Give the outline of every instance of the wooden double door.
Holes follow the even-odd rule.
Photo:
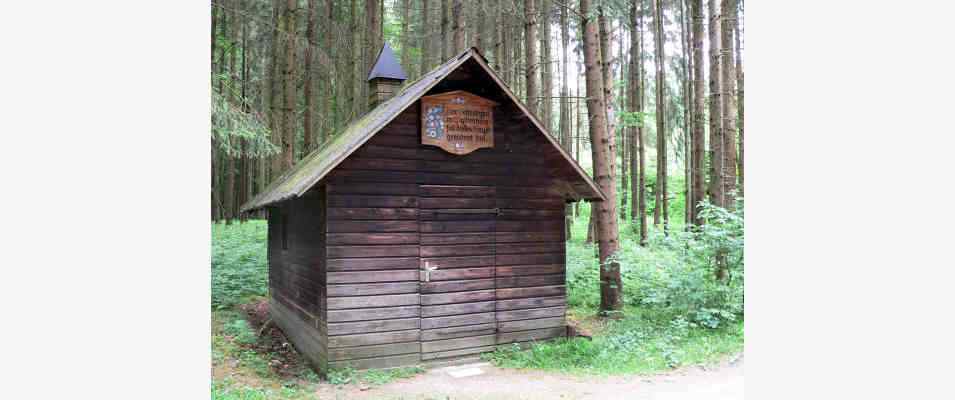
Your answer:
[[[496,227],[499,213],[495,186],[419,185],[418,210],[420,241],[420,320],[421,360],[426,361],[465,356],[493,350],[497,342],[496,293],[495,279]]]

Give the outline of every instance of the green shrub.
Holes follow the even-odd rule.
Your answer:
[[[267,294],[268,271],[266,254],[267,226],[266,221],[250,221],[243,223],[236,223],[229,225],[221,223],[212,225],[212,307],[218,310],[227,309],[244,302],[255,296],[263,296]]]

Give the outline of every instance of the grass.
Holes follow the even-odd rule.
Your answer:
[[[512,368],[529,368],[580,374],[642,374],[655,373],[686,365],[706,364],[743,350],[743,318],[708,328],[672,315],[662,315],[652,307],[644,307],[638,299],[645,287],[631,282],[643,282],[646,275],[641,275],[624,263],[622,271],[625,277],[624,297],[627,302],[621,320],[608,320],[596,317],[600,291],[595,281],[597,266],[594,245],[585,243],[588,206],[582,206],[583,216],[576,219],[571,240],[567,245],[568,317],[585,330],[593,333],[593,341],[581,338],[555,340],[534,344],[529,350],[503,349],[484,356],[497,365]],[[318,385],[380,385],[423,372],[419,367],[362,371],[343,369],[329,371],[324,380],[303,364],[278,372],[275,350],[263,346],[263,339],[239,307],[267,295],[267,264],[265,246],[267,226],[263,220],[229,225],[215,224],[212,229],[213,378],[212,399],[313,399]],[[650,247],[638,248],[630,224],[621,223],[621,245],[626,251],[638,253],[630,261],[666,276],[665,270],[686,260],[679,247],[665,242],[659,232],[652,232]],[[676,220],[670,231],[676,232],[683,229]]]

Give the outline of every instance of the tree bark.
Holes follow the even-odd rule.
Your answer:
[[[224,172],[225,181],[224,196],[224,204],[226,223],[230,225],[237,215],[236,194],[236,160],[237,154],[233,153],[226,153],[226,160]],[[235,94],[235,85],[238,80],[236,63],[237,31],[236,16],[233,10],[225,14],[231,14],[228,23],[224,24],[224,27],[228,26],[228,37],[229,41],[228,56],[229,86],[226,97],[233,106],[236,106],[238,102]],[[228,140],[230,150],[235,148],[236,140],[230,132]],[[230,6],[235,7],[234,1]]]
[[[538,116],[540,91],[538,66],[540,65],[537,52],[538,41],[537,26],[537,19],[535,5],[535,0],[524,0],[524,18],[525,16],[524,30],[525,42],[524,40],[525,58],[525,80],[526,84],[525,101],[527,108],[534,114]]]
[[[463,4],[461,0],[454,0],[452,5],[453,25],[453,36],[454,54],[459,54],[465,50],[465,32],[466,28],[465,24]]]
[[[410,10],[410,0],[402,0],[402,10],[401,39],[401,52],[400,56],[401,60],[401,65],[404,70],[409,72],[413,72],[410,61],[410,51],[411,41],[409,35],[411,23],[412,25]]]
[[[570,154],[572,141],[571,134],[571,126],[570,105],[568,100],[569,92],[568,57],[569,37],[568,16],[567,7],[560,7],[561,63],[561,80],[560,95],[559,128],[562,147]],[[565,208],[565,226],[566,230],[565,239],[569,241],[572,237],[572,230],[574,211],[574,205],[568,204]]]
[[[304,51],[304,78],[303,93],[304,99],[303,132],[303,147],[301,153],[302,157],[310,152],[312,148],[313,126],[312,116],[313,112],[313,89],[312,70],[313,52],[312,48],[316,45],[315,40],[316,6],[317,0],[308,0],[308,6],[306,24],[306,45]]]
[[[449,22],[449,2],[452,0],[439,0],[441,3],[441,51],[442,63],[450,57],[449,52]]]
[[[612,55],[610,47],[611,37],[610,39],[611,32],[608,20],[605,14],[602,6],[598,6],[598,16],[599,52],[601,71],[602,71],[605,120],[611,154],[610,172],[612,180],[616,175],[616,123],[616,119],[613,108],[614,99],[613,94],[612,63]]]
[[[551,131],[553,127],[552,101],[553,91],[553,74],[552,53],[550,37],[550,23],[551,5],[550,0],[542,0],[542,17],[540,25],[541,36],[540,40],[541,46],[541,57],[540,62],[543,67],[541,78],[542,83],[541,100],[541,116],[548,131]]]
[[[692,63],[690,55],[690,45],[688,37],[689,26],[687,16],[688,12],[686,0],[682,0],[675,6],[680,10],[681,47],[683,74],[682,78],[683,104],[683,129],[684,189],[684,230],[689,230],[693,209],[691,165],[692,153],[691,149],[692,135],[691,131],[692,109]]]
[[[693,124],[691,181],[692,185],[692,198],[694,202],[692,206],[692,223],[701,226],[703,222],[699,215],[698,202],[704,199],[704,184],[705,180],[703,170],[704,134],[704,102],[703,63],[703,25],[702,0],[691,0],[693,26],[692,30],[693,54],[693,76]]]
[[[655,50],[656,82],[656,119],[657,141],[657,188],[655,192],[657,207],[662,211],[664,232],[668,233],[669,219],[668,215],[667,162],[667,133],[665,125],[666,120],[664,100],[664,89],[665,81],[663,35],[662,8],[661,0],[654,0],[654,24],[655,30],[654,34]]]
[[[596,182],[605,195],[605,201],[595,203],[597,212],[600,216],[597,220],[598,255],[600,264],[601,312],[605,315],[613,313],[622,308],[622,284],[619,267],[619,263],[608,260],[618,249],[618,229],[615,209],[617,204],[615,183],[610,173],[610,165],[613,159],[606,125],[603,100],[603,81],[598,60],[598,32],[597,22],[590,14],[590,0],[580,0],[580,14],[584,16],[583,26],[584,50],[586,69],[587,101]]]
[[[721,122],[720,75],[720,64],[719,17],[716,7],[716,0],[708,0],[709,35],[709,83],[710,99],[709,110],[710,114],[709,121],[709,147],[710,171],[709,194],[711,203],[718,206],[723,206],[722,175],[722,164],[723,160]]]
[[[722,147],[724,155],[723,167],[724,197],[724,207],[730,209],[734,208],[734,200],[737,176],[736,171],[737,162],[736,149],[736,120],[737,110],[734,93],[735,76],[733,54],[733,33],[736,16],[736,0],[722,0],[721,9],[722,22],[721,29],[721,75],[722,125],[723,143]]]
[[[742,14],[740,14],[737,19],[734,29],[736,64],[737,97],[738,103],[738,128],[739,136],[738,179],[738,193],[740,197],[744,197],[744,76],[741,56],[740,33],[740,27],[742,24]]]
[[[504,44],[505,40],[504,15],[503,10],[502,0],[495,0],[495,12],[494,43],[494,69],[500,74],[504,74],[503,59],[504,61],[505,48]],[[505,79],[506,82],[506,75],[504,75]]]
[[[421,16],[422,25],[421,23],[421,31],[422,31],[420,48],[421,52],[420,75],[427,73],[430,69],[431,28],[429,24],[429,0],[421,0],[422,7]]]
[[[640,246],[647,246],[648,242],[646,191],[646,162],[645,139],[643,132],[643,126],[642,124],[637,127],[638,156],[639,160],[638,181],[639,190],[638,193],[638,208],[640,231]],[[645,2],[640,0],[641,9],[638,13],[638,20],[639,42],[638,48],[639,52],[638,59],[638,90],[637,111],[642,114],[644,109],[645,89],[645,70],[643,66],[644,44],[643,19]]]
[[[286,32],[288,36],[286,40],[284,75],[283,79],[284,85],[283,131],[283,155],[281,168],[283,173],[294,165],[295,145],[295,112],[297,96],[296,76],[296,48],[295,44],[297,0],[287,0],[286,11]]]
[[[478,0],[477,5],[477,17],[476,33],[474,42],[474,46],[483,54],[485,49],[485,40],[484,40],[486,25],[486,21],[487,17],[485,0]]]

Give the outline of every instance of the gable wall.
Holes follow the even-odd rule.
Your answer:
[[[442,223],[417,214],[422,199],[418,194],[418,184],[453,185],[492,185],[497,187],[497,206],[505,210],[496,224],[495,269],[493,296],[497,298],[495,345],[564,336],[565,289],[564,202],[542,151],[551,145],[523,119],[513,119],[495,110],[495,147],[460,156],[451,155],[436,147],[420,145],[418,103],[414,104],[323,179],[328,200],[327,243],[327,283],[328,358],[330,366],[350,365],[361,368],[414,364],[420,361],[421,344],[435,338],[421,337],[420,322],[423,307],[418,285],[422,251],[427,252],[427,244],[420,246],[422,237],[433,237],[442,230]],[[480,246],[462,246],[460,255],[467,256],[470,248],[477,250]]]

